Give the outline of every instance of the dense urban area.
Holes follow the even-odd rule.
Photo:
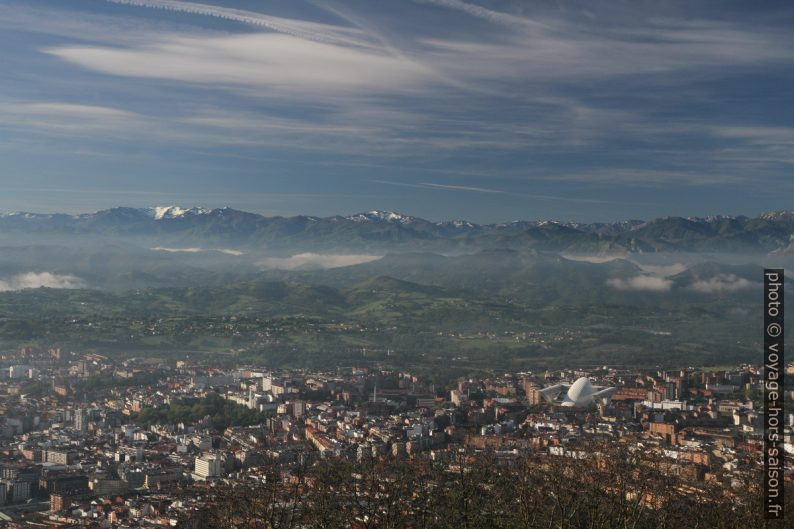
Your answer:
[[[731,368],[652,371],[606,367],[584,370],[502,373],[461,378],[442,387],[407,371],[350,366],[329,371],[269,370],[255,366],[230,366],[207,358],[175,360],[143,358],[116,359],[98,353],[27,347],[3,353],[0,387],[0,526],[61,528],[82,527],[537,527],[577,527],[601,517],[592,527],[616,527],[616,520],[632,521],[635,527],[681,527],[676,516],[718,516],[726,527],[743,527],[758,515],[763,409],[762,367],[742,364]],[[581,406],[561,406],[544,398],[543,389],[584,378],[595,387],[610,387],[610,394]],[[595,493],[600,514],[579,512],[560,503],[566,498],[584,501],[588,489]],[[785,420],[785,448],[794,451],[794,406],[790,405]],[[702,526],[718,526],[714,519],[704,519]],[[785,479],[792,483],[790,458]],[[786,375],[794,376],[794,364],[787,365]],[[630,469],[612,466],[631,461]]]

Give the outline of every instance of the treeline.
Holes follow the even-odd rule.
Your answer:
[[[270,414],[253,410],[229,400],[223,398],[217,394],[211,394],[204,398],[192,400],[183,400],[159,408],[145,408],[132,417],[132,421],[145,428],[157,424],[173,424],[184,423],[188,425],[194,424],[208,417],[212,427],[220,431],[224,430],[230,426],[248,426],[262,423]]]
[[[123,388],[156,385],[162,376],[160,373],[137,373],[133,376],[128,378],[122,377],[102,375],[91,376],[85,379],[81,383],[82,389],[89,391],[95,391],[104,390],[112,388]]]
[[[179,524],[184,529],[385,528],[441,529],[520,528],[569,529],[745,529],[755,527],[784,528],[783,522],[763,523],[762,510],[761,469],[753,465],[745,467],[742,479],[718,483],[692,480],[679,476],[672,462],[616,446],[595,446],[585,460],[544,454],[504,456],[492,453],[456,453],[441,461],[426,457],[403,461],[392,459],[354,463],[345,460],[325,461],[287,473],[274,466],[265,469],[265,479],[255,485],[242,483],[215,489],[207,498],[205,507],[184,517]],[[794,490],[786,490],[788,514],[794,512]]]

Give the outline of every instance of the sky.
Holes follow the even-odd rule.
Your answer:
[[[594,221],[722,214],[752,214],[794,206],[794,7],[786,2],[674,1],[349,0],[208,0],[204,3],[173,0],[0,0],[0,211],[87,212],[117,206],[227,206],[268,215],[334,215],[377,209],[397,211],[434,220],[461,218],[476,222],[543,219]]]

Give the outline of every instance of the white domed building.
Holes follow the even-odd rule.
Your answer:
[[[616,387],[594,386],[587,377],[581,377],[572,384],[559,384],[542,389],[540,393],[547,402],[564,407],[584,408],[597,399],[601,399],[607,402],[616,389]]]

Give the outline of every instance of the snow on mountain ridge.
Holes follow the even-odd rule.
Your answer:
[[[459,219],[454,219],[456,220],[444,221],[435,223],[436,226],[445,227],[449,226],[458,229],[472,229],[478,227],[477,225],[468,221]]]
[[[772,211],[761,214],[758,218],[765,220],[778,220],[784,218],[790,218],[794,217],[794,211],[790,210],[779,210],[777,211]]]
[[[371,210],[373,211],[364,212],[349,216],[344,218],[356,222],[380,221],[395,222],[403,224],[408,224],[417,220],[417,218],[390,211]]]
[[[180,218],[187,216],[208,214],[213,211],[210,209],[199,207],[184,208],[177,206],[156,206],[151,208],[145,208],[144,211],[152,215],[153,220],[158,220]]]

